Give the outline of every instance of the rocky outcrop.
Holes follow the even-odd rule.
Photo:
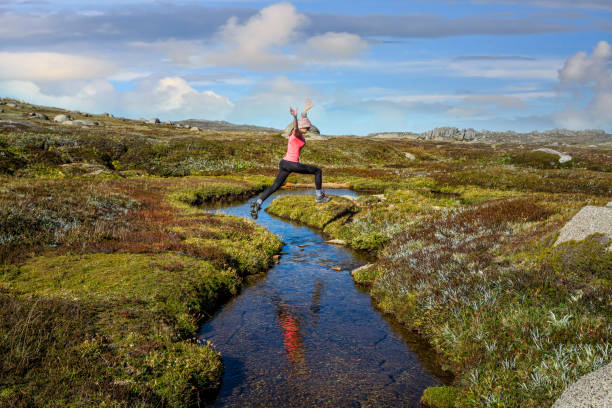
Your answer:
[[[308,131],[304,135],[306,139],[315,140],[326,140],[329,138],[326,136],[322,135],[317,127],[313,125],[312,124]],[[290,134],[293,129],[293,122],[286,126],[281,135],[286,138],[288,138]]]
[[[161,122],[159,118],[152,118],[148,120],[146,120],[147,125],[148,124],[160,124]]]
[[[238,125],[223,121],[218,121],[200,120],[190,119],[188,120],[176,121],[175,124],[183,125],[188,128],[196,127],[200,129],[219,131],[229,131],[252,132],[277,133],[281,132],[277,129],[270,128],[251,125]]]
[[[541,132],[537,131],[525,133],[520,133],[512,131],[498,132],[499,131],[476,130],[471,128],[463,129],[459,129],[455,127],[440,127],[424,133],[402,132],[386,132],[369,134],[368,137],[380,139],[387,138],[402,138],[426,140],[477,142],[496,144],[502,144],[506,143],[515,144],[576,145],[612,146],[612,135],[607,133],[602,130],[582,130],[578,131],[563,129],[554,129]]]
[[[82,120],[74,120],[70,122],[65,122],[66,124],[70,123],[75,125],[94,126],[98,126],[99,124],[100,123],[96,121]]]
[[[53,120],[56,122],[62,123],[68,121],[72,121],[73,119],[69,115],[63,114],[58,114],[60,115],[56,115]]]
[[[49,118],[47,115],[40,113],[35,112],[31,112],[30,115],[31,117],[44,120],[49,120]]]
[[[552,406],[552,408],[607,408],[612,407],[612,362],[582,377],[575,382],[569,385],[562,394]]]
[[[612,240],[612,206],[601,207],[595,206],[585,206],[569,221],[563,227],[554,245],[571,240],[579,241],[583,240],[588,236],[592,234],[599,233],[603,234],[610,240]],[[612,243],[608,249],[612,249]]]

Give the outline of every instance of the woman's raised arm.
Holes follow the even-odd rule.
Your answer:
[[[293,109],[291,106],[290,108],[290,112],[294,119],[293,122],[293,127],[295,134],[297,137],[301,137],[301,132],[298,126],[297,115],[298,109]]]

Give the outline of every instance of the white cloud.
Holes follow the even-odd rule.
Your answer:
[[[586,106],[582,107],[572,104],[562,111],[552,115],[556,122],[563,126],[571,129],[592,128],[603,128],[608,129],[612,127],[612,71],[609,66],[612,59],[612,50],[609,43],[601,40],[595,47],[591,55],[581,51],[568,58],[558,72],[561,89],[568,88],[580,93],[592,93],[592,98]]]
[[[559,78],[562,84],[578,83],[579,84],[594,84],[597,89],[604,89],[612,86],[612,73],[609,69],[609,63],[612,59],[612,50],[610,44],[605,41],[600,41],[595,48],[589,57],[585,51],[579,52],[567,59],[562,69],[558,71]]]
[[[102,77],[113,74],[118,68],[112,63],[96,58],[67,54],[43,52],[0,52],[0,80],[52,81],[78,79],[90,79]]]
[[[368,48],[368,43],[356,34],[329,32],[322,35],[314,36],[308,39],[305,43],[304,49],[302,51],[305,57],[309,55],[325,59],[348,59],[357,56]]]
[[[120,92],[109,81],[101,79],[38,84],[32,81],[15,80],[7,81],[0,81],[0,92],[5,95],[15,95],[32,103],[93,112],[109,111],[118,115],[130,117],[157,116],[163,119],[176,119],[197,118],[222,119],[232,110],[233,104],[228,98],[209,90],[200,92],[191,87],[185,80],[179,77],[165,77],[156,79],[144,79],[132,91]]]
[[[253,16],[243,24],[239,23],[236,17],[230,18],[216,34],[216,38],[219,42],[215,48],[210,50],[202,56],[201,61],[206,65],[242,66],[252,69],[277,69],[287,67],[294,63],[290,55],[284,52],[281,47],[292,44],[297,35],[296,30],[308,22],[307,16],[297,12],[294,6],[289,3],[279,3],[262,9],[257,15]]]
[[[133,91],[124,93],[121,98],[126,110],[134,115],[148,114],[174,118],[179,117],[223,117],[232,109],[233,104],[229,99],[210,90],[199,92],[191,87],[185,80],[179,77],[165,77],[158,80],[143,80]]]

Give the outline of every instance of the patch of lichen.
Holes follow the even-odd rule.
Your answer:
[[[427,407],[432,408],[453,408],[455,405],[455,401],[457,397],[457,390],[455,387],[445,386],[438,387],[428,387],[424,392],[421,399],[421,404]]]

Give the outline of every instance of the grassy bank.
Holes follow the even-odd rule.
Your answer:
[[[53,116],[64,111],[19,103],[17,107],[6,107],[0,119],[20,122],[0,124],[0,256],[2,260],[0,405],[86,405],[184,405],[205,397],[219,383],[219,357],[211,346],[197,347],[189,341],[195,327],[223,300],[237,291],[245,276],[265,270],[280,242],[249,221],[201,213],[196,205],[252,196],[272,181],[288,142],[279,135],[238,132],[197,131],[100,115],[71,114],[75,119],[98,120],[99,126],[64,125],[27,116],[32,110]],[[612,199],[612,150],[574,146],[554,147],[574,157],[561,165],[553,154],[532,151],[539,146],[526,146],[339,137],[324,141],[308,141],[300,160],[322,167],[324,182],[342,183],[363,194],[358,199],[334,198],[329,204],[315,205],[312,197],[281,197],[270,204],[269,212],[320,228],[327,234],[377,256],[376,265],[353,276],[358,282],[367,283],[378,306],[418,332],[437,350],[440,364],[457,375],[453,387],[429,391],[426,402],[468,407],[491,406],[548,407],[571,381],[612,360],[611,261],[601,237],[552,247],[558,229],[584,205],[603,205]],[[292,174],[287,182],[312,184],[312,177]]]
[[[612,339],[609,303],[612,284],[612,253],[606,250],[607,244],[596,237],[580,243],[568,243],[552,248],[558,228],[585,204],[604,205],[609,198],[576,194],[524,193],[511,190],[492,190],[468,186],[460,188],[431,186],[410,191],[386,189],[384,195],[366,195],[359,197],[347,216],[343,207],[350,200],[335,198],[326,205],[314,205],[310,197],[279,197],[268,207],[269,212],[306,223],[356,247],[377,252],[378,260],[373,267],[353,275],[355,280],[368,286],[378,305],[409,327],[419,332],[437,350],[441,367],[456,373],[452,403],[459,407],[495,406],[549,406],[570,382],[612,360]],[[435,393],[426,397],[430,404]]]
[[[222,198],[242,197],[260,190],[259,184],[222,178],[198,177],[165,180],[156,177],[120,178],[32,178],[6,178],[0,193],[0,212],[2,216],[2,267],[0,274],[0,322],[1,371],[0,376],[0,406],[9,406],[186,406],[213,399],[223,371],[220,357],[211,344],[197,345],[193,339],[200,324],[212,315],[219,305],[238,292],[245,276],[265,271],[282,245],[278,239],[264,229],[248,221],[230,216],[206,214],[191,205]]]

